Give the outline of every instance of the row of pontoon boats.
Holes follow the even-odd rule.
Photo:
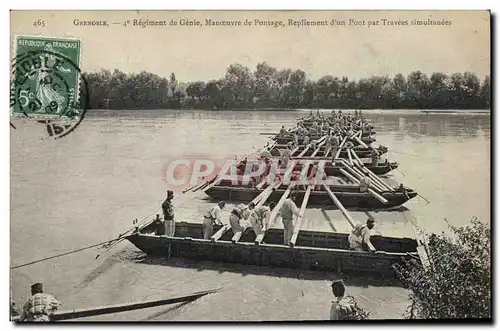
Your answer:
[[[372,147],[374,133],[372,125],[363,125],[361,130],[349,136],[340,135],[341,143],[334,156],[325,142],[330,133],[321,131],[317,135],[314,129],[310,135],[316,142],[306,145],[297,144],[296,127],[276,135],[271,144],[266,146],[267,158],[278,163],[277,172],[259,178],[260,182],[245,182],[225,179],[224,173],[191,189],[195,191],[202,191],[215,201],[253,202],[258,205],[274,202],[278,203],[271,213],[271,226],[257,237],[250,227],[238,235],[233,234],[229,225],[217,226],[210,240],[203,239],[202,223],[177,220],[174,238],[155,234],[155,228],[152,222],[137,228],[135,232],[125,238],[147,254],[234,263],[306,269],[328,269],[345,272],[367,272],[371,274],[394,275],[393,265],[407,259],[419,259],[419,243],[413,238],[398,238],[387,236],[372,236],[371,241],[377,252],[362,252],[349,250],[348,233],[333,233],[300,229],[306,208],[338,209],[353,228],[355,224],[348,210],[359,210],[370,211],[395,209],[416,196],[417,192],[401,185],[393,187],[378,176],[398,168],[397,162],[386,161],[375,164],[363,159],[373,157],[375,148],[380,156],[388,152],[386,146]],[[279,209],[292,191],[296,194],[300,212],[294,227],[294,232],[290,245],[283,245],[283,230],[279,225]],[[301,129],[319,125],[326,128],[336,123],[334,118],[322,116],[311,116],[299,122]],[[286,167],[279,168],[282,149],[289,147],[292,142],[291,158]],[[365,177],[371,179],[366,191],[360,191],[360,183]],[[239,160],[238,169],[247,169],[245,163],[250,162],[248,157]],[[310,181],[316,172],[321,174],[320,181]],[[344,148],[348,140],[352,143],[350,148]],[[302,182],[298,177],[309,179]]]

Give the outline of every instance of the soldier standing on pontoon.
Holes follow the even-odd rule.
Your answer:
[[[174,206],[173,201],[174,195],[172,190],[168,190],[167,192],[167,196],[166,200],[162,203],[162,208],[164,220],[165,230],[165,235],[173,237],[175,234],[175,227],[174,210]]]

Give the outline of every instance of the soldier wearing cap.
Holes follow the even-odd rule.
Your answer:
[[[337,320],[350,319],[348,316],[355,312],[355,308],[353,304],[348,301],[345,295],[345,286],[342,280],[337,280],[332,282],[331,286],[332,288],[332,292],[335,298],[332,302],[330,312],[330,320]]]
[[[371,247],[370,236],[371,235],[370,231],[374,226],[375,221],[373,217],[369,217],[366,222],[366,224],[358,224],[349,235],[348,238],[349,245],[351,250],[362,251],[372,251]]]
[[[204,216],[204,221],[202,225],[204,239],[209,240],[210,238],[213,234],[213,228],[215,224],[222,225],[221,216],[221,211],[224,207],[225,206],[225,202],[224,201],[220,201],[217,206],[211,207],[209,208]]]
[[[250,211],[254,209],[255,205],[252,201],[247,207],[245,204],[240,204],[235,207],[231,212],[229,220],[230,225],[234,235],[240,232],[243,232],[245,228],[240,224],[240,220],[242,219],[247,220],[250,215]]]
[[[166,200],[162,203],[162,207],[165,229],[165,235],[173,237],[175,234],[175,227],[174,210],[174,206],[173,201],[174,195],[172,190],[168,190],[167,192],[167,196]]]
[[[296,193],[292,192],[288,198],[284,202],[282,206],[280,211],[282,219],[284,230],[284,245],[289,245],[294,231],[294,216],[299,216],[300,212],[298,208],[295,203],[296,197]]]
[[[31,286],[31,293],[32,295],[24,305],[22,314],[19,321],[28,322],[46,322],[50,321],[50,315],[56,311],[60,307],[61,303],[55,299],[52,295],[43,293],[43,284],[39,283],[36,283]]]

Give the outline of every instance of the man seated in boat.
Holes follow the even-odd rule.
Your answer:
[[[54,313],[61,305],[61,303],[55,299],[53,295],[43,293],[43,284],[39,283],[36,283],[31,286],[31,293],[32,295],[24,305],[22,314],[19,321],[26,322],[50,322],[50,315]]]
[[[225,205],[225,201],[220,201],[216,206],[210,207],[207,211],[204,216],[204,220],[202,225],[203,231],[203,236],[205,240],[209,240],[213,233],[213,228],[215,224],[222,225],[221,211]]]
[[[370,238],[371,235],[370,230],[373,229],[375,221],[373,217],[369,217],[365,224],[358,224],[352,231],[348,236],[349,248],[356,251],[367,251],[374,252],[370,247],[374,247],[371,245]]]
[[[247,207],[245,204],[240,204],[235,207],[231,212],[229,220],[230,225],[233,232],[233,236],[240,232],[243,232],[245,228],[241,225],[240,221],[243,219],[243,220],[247,220],[251,212],[255,206],[255,204],[254,203],[250,203]]]
[[[262,231],[266,231],[269,227],[271,213],[277,203],[272,202],[267,206],[259,206],[254,208],[251,213],[249,219],[250,223],[255,234],[257,237]]]

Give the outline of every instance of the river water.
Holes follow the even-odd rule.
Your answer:
[[[255,112],[249,111],[166,111],[92,111],[77,130],[62,139],[54,141],[41,140],[45,127],[25,120],[15,120],[16,130],[11,130],[11,266],[76,249],[113,238],[132,227],[132,220],[155,212],[164,198],[168,185],[165,179],[165,168],[171,160],[188,155],[203,155],[215,158],[235,157],[261,148],[270,138],[259,133],[278,132],[281,125],[292,126],[306,111]],[[408,304],[407,291],[389,282],[362,277],[348,277],[328,272],[310,272],[180,260],[145,259],[143,254],[130,243],[122,242],[116,248],[95,260],[98,251],[93,249],[13,270],[11,274],[12,297],[20,307],[28,296],[31,283],[39,281],[64,304],[61,309],[82,308],[180,295],[221,286],[221,291],[185,305],[162,307],[90,318],[88,320],[150,321],[161,320],[328,320],[331,297],[329,280],[343,277],[350,293],[356,297],[360,306],[371,312],[371,318],[399,318]],[[418,197],[405,204],[409,211],[375,213],[377,234],[413,237],[412,221],[420,228],[433,232],[447,231],[446,219],[453,225],[466,225],[473,216],[490,223],[490,116],[486,114],[424,114],[414,111],[390,111],[365,111],[365,116],[375,125],[377,142],[389,147],[388,160],[400,162],[399,170],[390,174],[386,180],[412,187],[429,200],[430,204]],[[213,204],[201,192],[177,196],[177,219],[201,223],[203,212]],[[318,210],[307,210],[303,227],[331,231],[332,227]],[[336,211],[328,211],[334,226],[340,232],[347,232],[350,224]],[[351,213],[360,222],[366,219],[365,213]],[[231,208],[225,208],[223,215],[227,219]]]

